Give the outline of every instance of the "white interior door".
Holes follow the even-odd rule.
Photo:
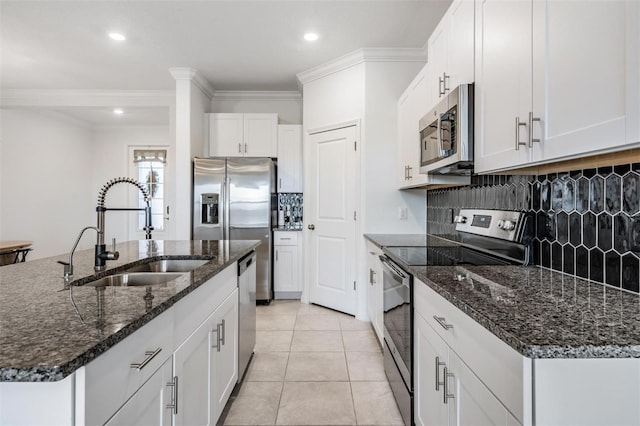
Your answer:
[[[356,247],[357,191],[359,179],[356,145],[358,135],[356,126],[349,127],[312,134],[309,141],[310,156],[308,160],[309,168],[309,215],[307,219],[309,244],[309,302],[354,315],[356,310]]]

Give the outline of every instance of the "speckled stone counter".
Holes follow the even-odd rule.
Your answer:
[[[384,242],[389,241],[389,236],[375,240],[387,255],[417,278],[524,356],[532,358],[640,358],[640,296],[623,290],[578,278],[536,266],[445,266],[411,267],[385,249]],[[368,235],[368,239],[373,240],[377,236]]]
[[[427,242],[427,236],[424,234],[365,234],[365,237],[375,245],[380,248],[398,246],[417,246],[415,247],[425,246]]]
[[[286,226],[276,226],[271,229],[274,231],[292,231],[299,232],[303,230],[301,226],[288,227]]]
[[[209,262],[173,281],[151,287],[151,293],[144,287],[108,287],[99,310],[96,287],[78,285],[64,290],[63,268],[57,261],[68,261],[68,254],[0,267],[0,381],[28,381],[35,382],[60,380],[92,360],[166,310],[175,303],[228,266],[259,245],[259,241],[146,241],[121,242],[116,248],[120,254],[119,260],[107,262],[107,271],[93,275],[94,250],[77,251],[74,257],[74,284],[80,284],[121,271],[126,267],[159,259],[205,259]]]

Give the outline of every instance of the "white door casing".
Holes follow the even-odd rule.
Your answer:
[[[310,134],[309,139],[308,178],[307,197],[308,213],[306,222],[309,245],[307,253],[308,265],[309,301],[333,309],[353,315],[356,314],[357,299],[356,283],[357,278],[356,234],[357,236],[359,174],[358,127],[354,125]]]

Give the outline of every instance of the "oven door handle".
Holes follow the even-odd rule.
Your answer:
[[[385,256],[379,256],[381,263],[382,261],[383,267],[387,268],[391,273],[401,280],[403,280],[407,279],[407,276],[397,267]]]

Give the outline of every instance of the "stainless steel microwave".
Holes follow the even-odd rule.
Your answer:
[[[421,153],[420,173],[433,174],[470,175],[473,169],[474,95],[474,84],[462,84],[449,93],[436,107],[422,118],[419,122]]]

